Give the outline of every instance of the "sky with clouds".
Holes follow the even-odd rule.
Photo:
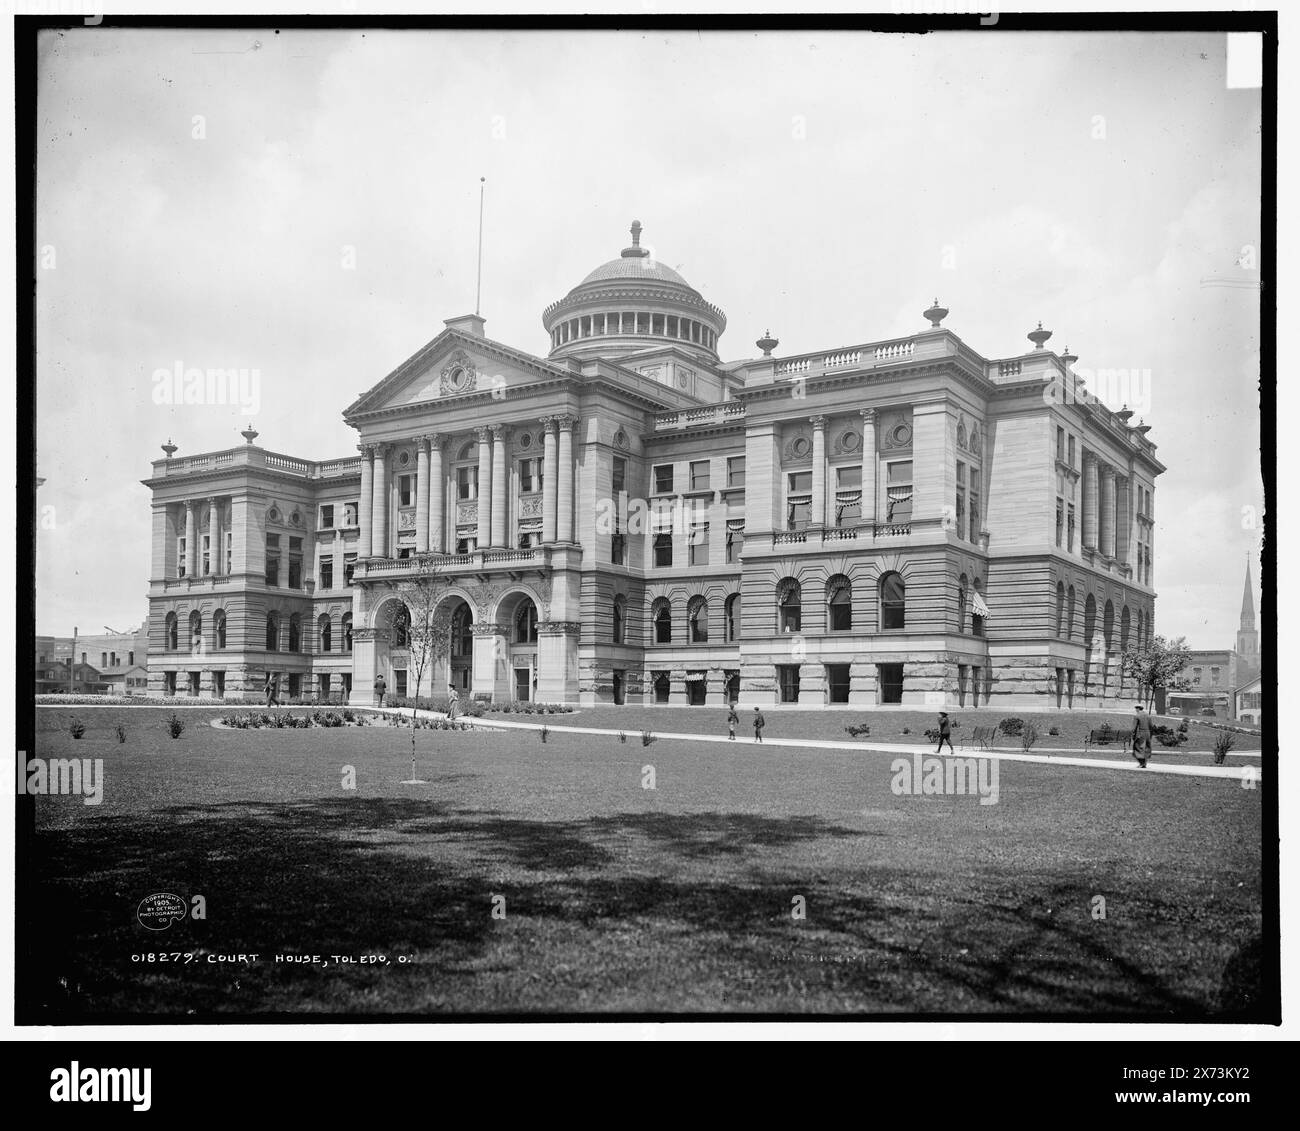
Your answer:
[[[1226,89],[1223,34],[516,33],[264,30],[248,32],[74,30],[44,38],[40,66],[37,204],[37,437],[42,525],[37,538],[37,628],[49,634],[135,626],[145,617],[150,555],[149,465],[169,436],[186,455],[235,445],[250,418],[267,449],[318,460],[353,454],[356,442],[340,411],[474,303],[479,177],[488,178],[482,304],[489,337],[544,355],[543,309],[626,245],[633,217],[645,224],[643,242],[729,316],[723,358],[745,358],[768,327],[789,353],[890,338],[923,328],[921,313],[937,295],[952,312],[944,324],[989,358],[1022,353],[1038,320],[1089,369],[1150,371],[1134,388],[1167,468],[1156,490],[1157,629],[1207,649],[1232,645],[1247,555],[1260,547],[1258,288],[1261,105],[1259,90]],[[182,366],[258,370],[257,406],[155,404],[153,373]]]

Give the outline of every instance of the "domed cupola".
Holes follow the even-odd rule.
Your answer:
[[[631,225],[632,244],[616,258],[595,269],[563,299],[545,309],[543,323],[551,339],[550,357],[618,358],[672,344],[710,363],[718,363],[717,340],[726,328],[726,317],[720,309],[709,303],[675,271],[658,261],[640,242],[642,225],[636,220]]]

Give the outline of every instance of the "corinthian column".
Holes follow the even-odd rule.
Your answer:
[[[868,526],[873,526],[876,520],[877,490],[876,484],[877,466],[876,439],[876,410],[869,408],[860,411],[863,418],[862,450],[861,522]]]
[[[221,537],[219,518],[218,501],[216,497],[207,498],[208,508],[209,558],[211,575],[216,576],[220,575]]]
[[[369,445],[357,445],[361,455],[361,478],[358,508],[358,561],[364,561],[372,556],[372,537],[373,447]]]
[[[444,539],[445,535],[444,503],[446,492],[443,463],[443,436],[435,434],[428,437],[430,449],[428,531],[431,552],[443,553],[445,549]]]
[[[505,429],[500,425],[495,425],[491,427],[493,439],[492,448],[491,541],[494,548],[506,548],[507,513],[509,489],[509,482],[506,465],[506,453],[507,437]]]
[[[811,525],[820,526],[831,525],[826,522],[827,507],[825,445],[826,416],[815,416],[810,418],[813,428],[812,485]]]
[[[1085,548],[1093,550],[1098,549],[1098,469],[1097,458],[1093,452],[1085,452],[1083,456],[1083,524],[1082,543]]]
[[[372,510],[372,555],[378,557],[388,557],[388,545],[387,510],[389,488],[386,465],[387,444],[378,444],[374,450],[373,495]]]
[[[428,523],[429,471],[428,438],[420,435],[417,439],[416,509],[415,516],[416,550],[417,554],[426,554],[429,548],[429,534]]]
[[[491,534],[492,463],[491,440],[491,431],[487,426],[476,428],[478,443],[477,525],[477,548],[481,550],[489,546]]]
[[[1113,559],[1115,555],[1115,508],[1116,496],[1114,467],[1105,464],[1100,470],[1102,477],[1099,508],[1100,522],[1099,549],[1104,557]]]
[[[557,500],[557,541],[570,544],[573,540],[573,483],[574,477],[572,433],[578,419],[573,416],[563,416],[558,419],[559,429],[559,438]]]
[[[192,578],[197,576],[197,528],[196,501],[190,500],[185,502],[186,512],[186,578]]]
[[[543,459],[543,527],[542,542],[548,544],[556,542],[557,530],[557,450],[555,428],[555,417],[542,417],[544,450]]]

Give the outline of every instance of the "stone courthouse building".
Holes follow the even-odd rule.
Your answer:
[[[987,359],[942,324],[948,312],[934,304],[912,335],[789,355],[766,333],[749,360],[723,361],[725,314],[641,246],[637,223],[629,246],[542,312],[550,347],[544,358],[490,339],[479,315],[449,319],[441,333],[343,411],[360,453],[320,463],[273,452],[253,443],[191,456],[167,443],[148,480],[153,510],[148,667],[152,692],[261,699],[269,675],[284,698],[370,700],[379,674],[392,695],[416,690],[401,597],[414,581],[433,587],[451,636],[420,691],[561,703],[919,704],[1094,707],[1126,701],[1118,657],[1153,635],[1153,487],[1162,468],[1144,425],[1091,399],[1039,324],[1021,356]]]

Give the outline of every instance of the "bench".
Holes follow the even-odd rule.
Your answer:
[[[1121,751],[1125,753],[1129,752],[1131,740],[1131,732],[1112,729],[1097,728],[1089,730],[1085,738],[1085,753],[1093,745],[1109,745],[1117,742],[1121,747]]]
[[[997,726],[976,726],[969,740],[963,743],[964,747],[977,746],[982,749],[988,750],[997,733]]]

